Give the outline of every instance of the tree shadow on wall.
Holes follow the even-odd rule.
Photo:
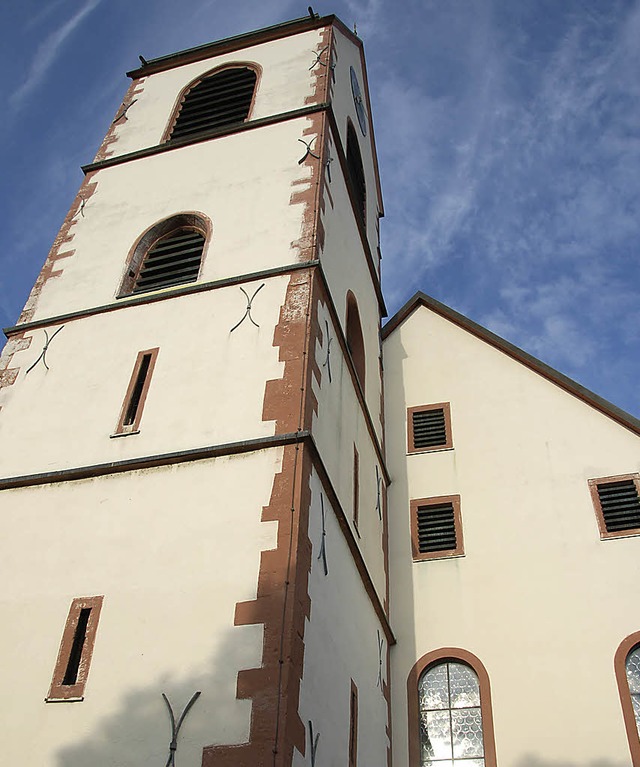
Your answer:
[[[236,671],[256,664],[247,655],[231,632],[209,666],[181,678],[159,677],[156,684],[145,688],[133,689],[124,694],[120,707],[104,717],[91,731],[84,730],[82,739],[70,746],[65,746],[56,753],[56,767],[139,767],[143,765],[156,765],[161,767],[167,763],[172,730],[170,716],[162,694],[166,694],[173,708],[176,721],[196,691],[202,692],[187,714],[179,732],[175,762],[177,767],[200,765],[203,746],[218,743],[234,743],[238,737],[237,727],[233,729],[233,720],[238,717],[238,709],[229,703],[236,700]],[[238,705],[246,705],[246,721],[248,725],[250,713],[250,700]],[[71,705],[86,705],[91,702],[89,696],[84,703]],[[126,680],[122,680],[122,689],[126,689]]]
[[[514,767],[631,767],[631,761],[619,761],[615,762],[607,759],[597,759],[587,762],[561,761],[548,761],[531,754],[527,754],[515,763]]]

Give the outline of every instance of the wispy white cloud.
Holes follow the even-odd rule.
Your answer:
[[[46,40],[40,45],[36,52],[31,66],[25,80],[10,96],[9,103],[14,110],[20,109],[28,97],[43,81],[50,66],[61,52],[65,42],[74,31],[82,22],[99,4],[102,0],[88,0],[73,16],[48,36]]]

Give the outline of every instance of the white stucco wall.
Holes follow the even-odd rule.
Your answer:
[[[312,497],[309,519],[309,536],[313,546],[309,590],[311,601],[311,613],[305,629],[304,671],[300,694],[300,715],[307,729],[307,754],[305,758],[295,751],[293,763],[294,767],[310,765],[308,721],[313,723],[314,733],[319,734],[316,765],[347,765],[348,759],[351,679],[358,687],[358,764],[374,767],[386,767],[388,740],[385,733],[387,709],[378,680],[379,663],[378,636],[384,635],[361,581],[331,506],[315,472],[311,479]],[[328,571],[325,576],[322,561],[318,559],[322,540],[322,493],[325,516],[325,543]],[[387,645],[384,641],[382,679],[387,680],[386,658]]]
[[[406,678],[415,661],[429,651],[450,646],[470,650],[482,660],[491,680],[498,762],[503,767],[629,763],[629,753],[613,669],[613,656],[622,639],[640,628],[637,612],[640,559],[640,537],[601,541],[586,480],[640,470],[639,438],[589,406],[426,308],[420,308],[384,342],[388,459],[393,483],[390,488],[392,621],[399,643],[392,653],[394,708],[394,765],[407,766]],[[460,494],[465,548],[465,557],[412,563],[409,524],[409,499]],[[406,407],[450,401],[454,450],[406,456]]]
[[[378,239],[377,222],[380,211],[377,191],[373,147],[371,141],[372,120],[366,101],[365,84],[360,49],[338,29],[334,27],[334,34],[336,54],[335,61],[335,82],[333,90],[332,103],[343,148],[346,154],[347,138],[347,119],[351,120],[358,138],[365,176],[366,186],[366,225],[367,237],[375,266],[379,269],[377,254]],[[351,87],[350,70],[352,66],[356,73],[364,101],[367,118],[367,127],[366,136],[362,133],[358,120]]]
[[[127,112],[127,120],[118,122],[116,134],[117,141],[108,148],[117,156],[160,144],[161,140],[182,90],[194,80],[217,67],[237,62],[257,64],[262,70],[250,119],[254,120],[305,107],[305,100],[313,95],[313,85],[309,70],[321,39],[322,29],[309,31],[280,40],[275,45],[271,42],[252,46],[197,62],[160,72],[144,78],[141,92],[134,97],[138,100]]]
[[[332,167],[331,180],[326,187],[324,196],[325,210],[322,220],[324,231],[324,245],[320,258],[322,266],[344,333],[346,333],[346,303],[348,290],[352,291],[357,301],[365,349],[365,399],[379,440],[382,433],[381,414],[379,358],[380,354],[379,332],[380,312],[378,301],[364,252],[346,187],[346,181],[338,167]],[[330,154],[332,144],[330,139]]]
[[[262,420],[266,380],[281,378],[285,367],[272,340],[290,276],[285,275],[267,279],[252,305],[252,317],[261,326],[257,328],[247,319],[231,334],[231,328],[243,317],[247,301],[237,285],[83,318],[67,323],[53,340],[47,354],[48,371],[41,362],[27,374],[28,367],[38,358],[45,339],[43,331],[35,331],[31,348],[15,354],[13,362],[22,368],[16,383],[4,390],[6,398],[0,421],[0,477],[4,477],[119,460],[273,435],[275,423]],[[140,424],[140,433],[112,439],[138,352],[159,346],[159,350]],[[242,284],[250,296],[263,282]]]
[[[323,344],[316,347],[316,359],[321,372],[320,384],[313,380],[313,390],[318,402],[318,408],[313,420],[312,432],[330,479],[344,511],[382,603],[386,594],[385,569],[383,550],[383,523],[377,508],[377,497],[376,466],[379,477],[383,475],[363,414],[355,393],[351,377],[336,337],[336,329],[333,325],[327,306],[319,304],[319,324],[323,332]],[[359,455],[359,517],[357,531],[353,524],[353,446],[355,442]],[[326,368],[327,326],[332,340],[330,350],[331,382]],[[384,484],[381,484],[381,505],[383,502]]]
[[[282,450],[272,450],[63,484],[9,491],[2,493],[3,538],[11,543],[0,559],[0,575],[5,586],[0,603],[0,655],[10,703],[3,707],[4,738],[3,763],[39,767],[129,767],[166,761],[171,727],[160,693],[166,692],[178,716],[195,690],[203,692],[186,719],[179,739],[178,762],[185,767],[200,765],[203,744],[244,742],[248,737],[252,701],[236,700],[237,670],[261,666],[262,626],[233,627],[235,603],[255,598],[261,550],[275,547],[276,523],[260,523],[262,507],[269,503],[274,474],[281,469]],[[84,702],[44,703],[69,607],[73,597],[105,595]]]
[[[154,224],[178,213],[196,211],[211,219],[213,231],[204,256],[199,281],[217,280],[292,263],[297,260],[297,251],[290,245],[301,237],[303,204],[290,204],[291,195],[310,177],[310,167],[297,164],[303,153],[299,139],[310,123],[307,117],[256,130],[227,136],[101,170],[93,176],[98,188],[85,205],[84,216],[78,216],[71,230],[73,237],[68,246],[75,254],[59,262],[64,273],[47,281],[39,298],[34,320],[114,302],[127,267],[130,250],[141,235]]]

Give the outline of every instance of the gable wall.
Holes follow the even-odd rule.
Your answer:
[[[387,340],[384,347],[387,426],[387,459],[393,483],[389,490],[390,520],[391,619],[399,642],[392,655],[396,765],[407,765],[406,678],[417,658],[440,647],[459,647],[475,653],[487,668],[492,686],[497,754],[500,765],[520,765],[527,754],[534,755],[541,766],[562,762],[586,764],[597,758],[628,760],[628,748],[613,670],[613,656],[622,639],[639,628],[636,591],[639,569],[640,537],[601,541],[588,487],[587,479],[640,471],[638,438],[594,409],[428,309],[419,307]],[[409,527],[409,499],[460,494],[466,556],[412,564]],[[406,407],[450,401],[454,449],[406,456]]]

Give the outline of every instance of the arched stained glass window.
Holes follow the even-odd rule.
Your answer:
[[[636,729],[640,737],[640,646],[638,646],[628,654],[625,665],[626,675],[635,719]]]
[[[466,664],[455,661],[447,661],[430,667],[421,675],[419,683],[420,735],[421,767],[484,767],[484,753],[482,719],[479,682],[476,673]]]
[[[413,767],[497,767],[489,676],[481,660],[465,649],[449,647],[429,652],[416,662],[407,678],[408,708],[409,764]]]
[[[632,760],[634,767],[640,767],[640,632],[636,632],[623,640],[615,654],[614,665],[619,691],[624,721],[628,739]]]

